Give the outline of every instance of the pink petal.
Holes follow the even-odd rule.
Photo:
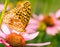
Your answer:
[[[38,20],[41,21],[44,19],[44,15],[40,14],[38,17]]]
[[[0,36],[0,43],[2,43],[2,40],[1,42],[2,38]]]
[[[59,25],[60,27],[60,20],[55,18],[54,17],[54,21],[55,25]]]
[[[6,38],[6,36],[1,30],[0,33],[0,37]]]
[[[38,24],[38,20],[31,18],[30,19],[29,24]]]
[[[32,14],[32,17],[36,19],[39,17],[35,14]]]
[[[31,18],[30,19],[28,26],[26,28],[27,33],[33,33],[37,30],[39,22],[35,19]]]
[[[60,17],[60,8],[56,13],[56,18]]]
[[[58,14],[57,13],[60,13],[60,12],[56,12],[56,15],[54,13],[51,14],[50,12],[50,15],[53,19],[55,25],[60,25],[60,20],[58,19]],[[57,10],[60,11],[60,10]],[[57,16],[57,17],[56,17]]]
[[[7,24],[2,24],[1,28],[4,33],[6,34],[10,34],[11,33],[9,29],[6,25]]]
[[[38,27],[38,25],[34,25],[33,23],[33,25],[31,24],[29,25],[25,28],[37,29]]]
[[[38,25],[34,25],[33,23],[33,25],[31,24],[26,27],[26,32],[29,33],[35,33],[38,27]]]
[[[20,34],[23,36],[26,41],[31,40],[37,37],[39,33],[40,32],[37,32],[32,34],[24,33]]]
[[[0,4],[0,12],[3,10],[4,6],[3,4]]]
[[[2,43],[1,40],[0,43]]]
[[[2,39],[2,43],[6,45],[6,46],[10,46],[9,45],[6,41]]]
[[[30,29],[26,29],[26,32],[30,34],[33,33],[35,33],[37,31],[31,28]]]
[[[12,33],[15,33],[19,34],[21,33],[15,30],[12,30]]]
[[[56,25],[57,31],[60,31],[60,26],[58,25]]]
[[[49,13],[49,16],[54,17],[55,17],[55,13]]]
[[[0,13],[4,8],[4,4],[0,4]],[[8,10],[11,8],[8,6],[7,9]]]
[[[29,33],[33,33],[36,32],[36,31],[38,27],[38,25],[31,25],[33,24],[29,25],[26,27],[26,31]]]
[[[6,45],[6,46],[10,46],[9,45],[5,40],[0,37],[0,42]]]
[[[5,46],[8,47],[13,47],[11,46]]]
[[[46,33],[50,35],[55,35],[59,32],[58,31],[56,27],[47,27],[46,29]]]
[[[51,43],[49,42],[44,42],[46,43],[41,43],[33,44],[35,43],[27,44],[25,45],[27,46],[40,46],[49,45]]]

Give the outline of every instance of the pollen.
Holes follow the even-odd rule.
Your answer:
[[[23,37],[22,36],[15,33],[10,33],[12,34],[7,35],[6,39],[7,43],[8,43],[13,47],[24,47],[25,45],[25,41]]]

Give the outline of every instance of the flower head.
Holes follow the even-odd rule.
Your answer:
[[[35,24],[38,22],[38,26],[37,24],[38,27],[41,23],[41,22],[45,23],[46,27],[46,33],[50,35],[54,35],[53,36],[57,34],[58,32],[59,34],[60,28],[60,10],[59,10],[55,13],[51,13],[47,15],[42,15],[40,14],[39,16],[33,15],[33,17],[36,21],[37,19],[37,22]]]
[[[9,29],[6,25],[6,24],[3,23],[0,31],[0,43],[2,43],[6,45],[6,47],[17,47],[30,46],[41,46],[50,44],[50,42],[43,43],[39,44],[41,43],[33,44],[35,43],[28,44],[27,45],[25,41],[27,41],[35,38],[38,34],[38,32],[31,34],[25,33],[27,32],[20,33],[14,30]]]
[[[60,28],[60,19],[59,21],[60,13],[59,15],[60,11],[59,9],[56,13],[51,13],[50,16],[51,16],[53,20],[53,24],[54,23],[52,27],[50,27],[50,26],[46,28],[46,30],[47,34],[56,35],[58,32],[59,34]],[[51,22],[52,22],[52,21],[51,20]]]

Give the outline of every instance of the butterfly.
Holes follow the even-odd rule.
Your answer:
[[[28,24],[31,14],[31,5],[29,1],[24,1],[19,4],[13,9],[9,11],[4,14],[3,22],[7,24],[6,25],[10,28],[15,30],[19,32],[24,32],[26,27]]]

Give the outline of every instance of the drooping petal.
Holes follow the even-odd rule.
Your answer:
[[[4,39],[0,37],[0,43],[5,44],[6,46],[10,46],[9,45]]]
[[[10,46],[9,45],[6,41],[2,39],[2,41],[1,39],[2,43],[6,45],[6,46]]]
[[[57,28],[55,26],[53,27],[47,27],[46,29],[46,33],[50,35],[56,35],[58,32]]]
[[[1,28],[4,33],[6,34],[10,34],[11,33],[9,29],[6,25],[7,24],[2,24]]]
[[[0,37],[0,43],[4,44],[5,46],[6,47],[12,47],[4,40],[2,40],[4,39]]]
[[[0,37],[5,38],[6,38],[6,36],[1,30],[0,32]]]
[[[28,46],[42,46],[52,44],[49,42],[44,42],[46,43],[41,43],[33,44],[35,43],[27,44],[25,45]]]
[[[37,37],[39,33],[40,32],[37,32],[32,34],[24,33],[21,34],[25,40],[26,41],[31,40]]]

